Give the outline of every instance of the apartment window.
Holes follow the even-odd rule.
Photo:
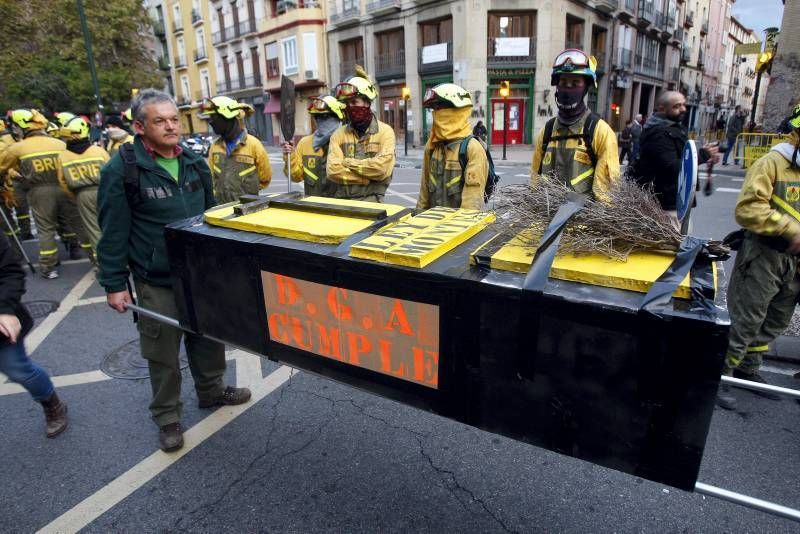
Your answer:
[[[190,100],[190,92],[189,79],[187,75],[182,75],[180,79],[181,81],[181,87],[182,91],[181,98],[183,100]]]
[[[306,70],[311,70],[316,71],[318,68],[317,55],[317,34],[312,32],[303,33],[303,52],[305,67]]]
[[[488,35],[490,39],[496,38],[515,37],[535,37],[535,17],[533,12],[512,12],[506,13],[494,12],[490,12],[488,18]]]
[[[422,45],[427,46],[444,43],[450,43],[453,41],[452,18],[439,19],[441,20],[420,23],[420,29],[422,40]]]
[[[281,40],[283,55],[284,72],[288,75],[297,74],[298,70],[297,43],[295,37],[290,37],[285,39]]]
[[[268,79],[276,78],[280,76],[278,53],[278,46],[277,42],[272,42],[265,45],[265,52],[267,76]]]
[[[195,31],[197,58],[207,57],[206,50],[204,30],[201,26]]]
[[[342,5],[343,3],[343,11],[347,11],[357,9],[360,7],[359,4],[359,0],[343,0]]]
[[[200,72],[201,86],[202,96],[205,100],[205,98],[210,98],[211,93],[210,82],[210,78],[208,69],[201,69]]]
[[[566,48],[572,48],[583,49],[583,32],[584,24],[583,20],[577,18],[567,14],[566,21],[566,27],[565,40]]]
[[[173,7],[173,25],[176,30],[182,28],[182,23],[180,5],[176,3]]]
[[[253,77],[259,84],[261,81],[260,65],[259,60],[258,47],[250,47],[250,52],[252,71]]]
[[[177,46],[177,65],[186,65],[185,54],[185,45],[183,37],[179,36],[176,40]]]

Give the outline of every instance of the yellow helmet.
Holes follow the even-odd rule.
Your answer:
[[[784,118],[778,128],[779,133],[788,134],[800,128],[800,103],[799,105],[794,106],[790,115]]]
[[[68,122],[76,116],[72,113],[68,112],[61,112],[53,114],[61,128],[62,127],[65,126]]]
[[[60,129],[60,136],[62,139],[77,140],[89,138],[90,127],[86,120],[79,116],[75,116],[67,122],[65,126]]]
[[[374,84],[366,78],[358,76],[353,76],[345,82],[341,83],[336,86],[335,93],[336,99],[340,101],[346,101],[359,96],[364,98],[372,102],[378,97],[378,91]]]
[[[314,97],[309,101],[308,110],[310,114],[333,114],[341,120],[344,120],[344,115],[345,105],[332,96],[327,95],[320,97]]]
[[[48,121],[47,128],[46,126],[45,130],[49,135],[56,136],[56,138],[59,134],[60,127],[55,123],[51,121]]]
[[[460,86],[452,83],[443,83],[427,90],[423,102],[424,107],[433,109],[448,108],[455,108],[472,107],[472,102],[470,93]]]
[[[48,122],[46,118],[38,110],[32,109],[17,109],[12,112],[11,117],[12,122],[23,130],[41,130],[47,128]]]
[[[217,96],[217,97],[206,99],[202,106],[202,111],[199,116],[203,119],[209,119],[212,114],[217,114],[227,119],[232,119],[251,115],[254,111],[253,107],[248,104],[239,102],[231,98],[224,96]]]
[[[132,122],[132,115],[131,108],[129,108],[122,112],[121,116],[126,120],[129,122]]]

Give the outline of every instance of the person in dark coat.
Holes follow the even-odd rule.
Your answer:
[[[618,142],[620,149],[619,163],[622,165],[625,158],[627,156],[629,164],[633,162],[632,151],[633,136],[631,129],[632,120],[620,133]]]
[[[486,128],[483,122],[479,120],[476,124],[473,130],[472,134],[479,139],[486,142],[488,133]]]
[[[630,175],[639,183],[646,186],[651,186],[663,209],[670,214],[679,227],[680,223],[677,219],[677,192],[678,178],[681,168],[683,148],[688,139],[688,133],[682,121],[686,111],[685,98],[680,92],[667,91],[661,94],[656,104],[657,111],[648,118],[641,137],[639,158]],[[706,163],[710,158],[717,159],[717,149],[715,145],[707,144],[698,151],[698,164]]]
[[[62,433],[67,427],[67,405],[60,400],[46,371],[27,356],[23,340],[33,326],[33,320],[27,310],[21,303],[21,298],[25,291],[25,274],[20,262],[20,255],[17,249],[12,246],[5,235],[0,232],[0,372],[8,376],[11,381],[19,384],[29,392],[35,401],[41,403],[44,409],[47,437],[52,438]]]

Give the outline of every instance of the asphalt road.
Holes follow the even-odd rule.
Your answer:
[[[60,303],[59,310],[40,320],[28,340],[34,358],[50,371],[69,407],[70,428],[56,440],[45,440],[41,408],[16,386],[0,382],[0,532],[74,532],[373,532],[800,532],[799,524],[698,494],[684,492],[513,441],[389,401],[303,372],[294,372],[251,355],[231,350],[227,381],[253,388],[255,401],[243,407],[199,411],[188,371],[183,392],[187,446],[179,454],[166,455],[157,449],[157,429],[148,418],[149,381],[110,379],[97,370],[104,356],[138,338],[129,314],[120,315],[108,308],[87,261],[61,265],[61,278],[51,281],[29,276],[25,301],[49,300]],[[769,401],[741,391],[739,412],[715,411],[700,476],[704,482],[800,509],[800,405],[793,401]],[[715,178],[716,194],[702,199],[695,213],[695,234],[719,238],[735,227],[731,212],[744,173],[722,169]],[[386,201],[409,205],[415,200],[419,182],[418,162],[402,159]],[[798,388],[793,366],[770,362],[766,375],[773,383]],[[503,184],[527,180],[527,165],[498,165]],[[287,182],[276,177],[270,189],[285,191]],[[24,244],[33,253],[37,244]]]

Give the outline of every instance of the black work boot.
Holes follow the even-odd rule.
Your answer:
[[[746,380],[761,384],[769,384],[757,371],[753,373],[748,373],[735,369],[733,373],[733,377],[739,379]],[[781,400],[781,396],[772,392],[750,389],[746,389],[751,393],[770,400]]]
[[[76,242],[75,244],[69,243],[69,256],[70,260],[75,260],[84,259],[85,255],[80,246]]]
[[[60,434],[66,429],[68,424],[67,415],[67,405],[61,401],[54,391],[49,397],[41,402],[43,406],[46,420],[46,433],[48,438],[53,438]]]
[[[716,399],[716,404],[720,407],[726,410],[736,410],[737,406],[737,402],[736,398],[732,395],[730,386],[724,384],[720,384]]]
[[[166,452],[172,452],[181,449],[184,443],[182,429],[180,423],[176,422],[160,426],[159,436],[160,446],[161,449]]]
[[[201,399],[199,402],[199,408],[211,408],[216,406],[229,405],[237,405],[245,403],[251,399],[251,391],[247,388],[238,388],[227,386],[223,392],[216,397],[211,399]]]

